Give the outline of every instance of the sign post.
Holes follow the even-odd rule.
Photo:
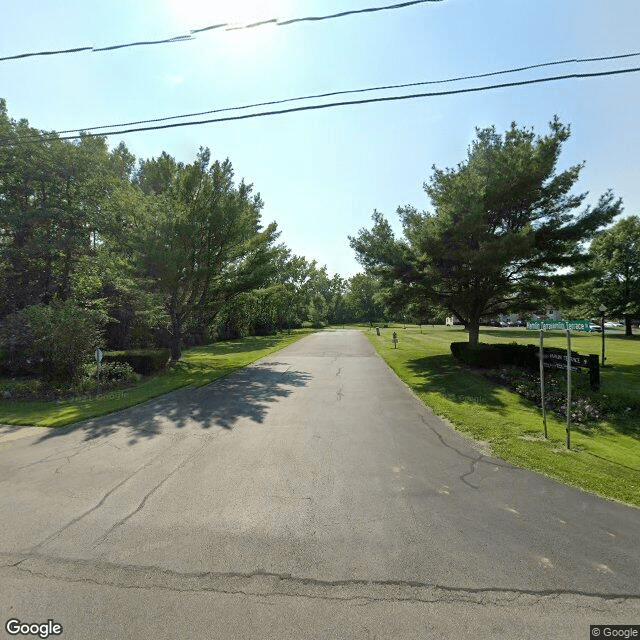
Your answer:
[[[566,437],[567,449],[570,449],[570,440],[571,418],[571,363],[572,358],[571,349],[571,329],[567,327],[567,416]]]
[[[546,418],[545,395],[544,363],[544,354],[543,345],[544,335],[544,331],[542,328],[540,331],[540,375],[541,397],[542,412],[543,418],[544,431],[545,439],[547,439],[547,423]]]
[[[98,394],[100,391],[100,374],[101,362],[103,357],[103,353],[100,348],[96,348],[95,353],[95,357],[97,364],[97,374],[98,390]]]
[[[602,367],[606,366],[605,365],[605,316],[606,308],[604,305],[600,305],[599,310],[601,314],[601,323],[602,345]]]
[[[398,341],[397,334],[394,330],[392,340],[394,344],[394,349],[397,349],[397,343]]]
[[[565,329],[567,337],[567,353],[566,357],[567,385],[567,412],[566,437],[567,449],[571,448],[571,403],[572,371],[575,366],[576,370],[588,368],[591,388],[595,390],[599,389],[600,381],[598,355],[594,354],[589,355],[573,354],[571,348],[571,330],[589,331],[589,321],[585,320],[573,321],[534,321],[527,324],[527,329],[538,329],[540,333],[540,346],[538,355],[540,359],[540,374],[541,398],[545,438],[547,437],[547,428],[545,404],[544,372],[545,368],[557,370],[565,367],[564,361],[565,357],[562,352],[551,348],[545,355],[544,348],[544,330]]]

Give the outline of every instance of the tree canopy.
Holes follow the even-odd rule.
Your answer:
[[[563,143],[569,138],[570,130],[556,118],[550,124],[550,134],[536,137],[533,132],[513,124],[503,136],[493,127],[476,130],[476,138],[468,150],[467,158],[455,168],[439,169],[434,166],[431,180],[423,186],[434,208],[433,212],[420,212],[413,206],[399,207],[397,211],[402,223],[404,238],[396,238],[387,220],[378,211],[374,212],[372,230],[363,229],[349,240],[360,262],[370,273],[381,277],[398,304],[429,301],[450,310],[469,330],[469,343],[477,344],[480,319],[506,310],[517,312],[538,307],[547,297],[550,289],[577,278],[588,259],[584,244],[621,212],[621,204],[610,191],[601,196],[596,206],[575,214],[587,195],[570,193],[578,179],[582,163],[557,173],[556,168]]]
[[[598,235],[590,245],[590,253],[596,274],[589,295],[590,299],[605,305],[608,317],[625,317],[626,335],[631,335],[631,319],[640,317],[640,217],[630,216],[621,220]]]
[[[183,328],[187,322],[205,325],[213,321],[226,303],[241,293],[260,288],[273,273],[275,253],[274,243],[278,236],[275,222],[263,229],[260,223],[260,214],[263,204],[258,194],[252,196],[252,186],[241,181],[237,188],[233,182],[233,170],[230,160],[210,162],[210,152],[202,148],[193,164],[184,166],[165,156],[142,163],[137,178],[151,202],[150,211],[151,219],[145,230],[141,251],[146,274],[152,283],[154,290],[161,293],[170,324],[172,358],[179,359]]]
[[[245,180],[235,181],[231,160],[212,160],[209,150],[202,147],[191,163],[179,162],[166,152],[138,162],[123,142],[110,149],[103,137],[82,136],[76,141],[62,140],[56,133],[36,130],[25,120],[10,119],[4,100],[0,100],[0,341],[0,369],[3,356],[11,356],[13,370],[28,371],[27,360],[44,361],[40,335],[69,331],[68,318],[83,319],[87,341],[69,333],[69,340],[83,348],[58,350],[73,352],[76,365],[91,358],[96,345],[115,350],[153,346],[170,347],[173,359],[180,358],[182,346],[302,326],[305,321],[320,327],[329,322],[343,322],[353,316],[346,304],[347,282],[338,275],[330,276],[326,268],[293,253],[278,242],[277,224],[262,224],[263,200]],[[72,370],[54,353],[64,371]]]

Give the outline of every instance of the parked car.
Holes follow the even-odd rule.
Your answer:
[[[601,326],[597,324],[593,323],[590,323],[589,326],[589,331],[592,332],[601,332],[602,330]]]
[[[618,328],[623,326],[621,323],[617,322],[610,321],[604,323],[604,327],[607,329],[613,329]]]

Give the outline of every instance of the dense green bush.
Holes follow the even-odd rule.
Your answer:
[[[0,331],[0,345],[5,354],[2,364],[3,371],[10,375],[36,375],[55,380],[74,380],[79,377],[82,364],[90,360],[97,345],[102,343],[102,330],[104,319],[100,313],[77,306],[75,302],[69,301],[54,301],[49,306],[39,305],[30,306],[5,318]]]
[[[473,347],[467,342],[453,342],[450,347],[452,353],[455,358],[471,366],[482,368],[492,368],[507,365],[512,365],[531,370],[539,370],[538,345],[532,344],[523,345],[515,343],[507,344],[479,344]],[[565,356],[567,351],[559,348],[545,348],[545,353],[556,353]]]
[[[467,342],[451,342],[451,352],[456,359],[470,366],[485,369],[491,369],[510,365],[531,371],[538,371],[540,367],[538,356],[539,345],[535,344],[518,344],[514,342],[507,344],[480,344],[472,346]],[[556,347],[544,347],[545,354],[552,353],[558,354],[564,358],[567,354],[567,350]],[[572,351],[572,356],[577,356],[578,352]]]
[[[102,361],[104,365],[111,363],[119,363],[128,364],[134,372],[145,375],[149,375],[165,368],[170,358],[170,353],[169,349],[149,349],[147,350],[123,351],[105,353]]]
[[[101,382],[111,382],[126,383],[135,381],[138,377],[138,376],[129,363],[121,362],[108,362],[101,365],[99,374]],[[92,377],[97,377],[97,367],[93,366],[92,365],[93,373]]]
[[[17,400],[38,398],[39,396],[42,383],[40,379],[33,379],[29,380],[0,380],[0,400]]]

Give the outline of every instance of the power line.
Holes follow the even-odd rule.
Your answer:
[[[273,18],[243,25],[235,25],[231,23],[221,23],[190,30],[189,34],[176,36],[171,38],[139,41],[102,47],[87,46],[54,50],[29,52],[1,57],[0,62],[5,61],[22,59],[30,57],[58,55],[88,51],[97,52],[110,51],[130,47],[177,43],[195,39],[195,34],[223,28],[227,31],[247,29],[271,24],[275,26],[286,26],[303,22],[314,22],[341,18],[346,16],[360,14],[401,9],[418,4],[442,2],[446,0],[412,0],[390,5],[350,10],[330,15],[314,16],[309,16],[284,20]]]
[[[85,132],[119,127],[123,127],[195,117],[217,113],[227,112],[299,101],[343,95],[428,85],[450,83],[465,80],[482,78],[519,72],[538,68],[568,64],[610,60],[634,57],[640,56],[640,52],[629,53],[593,58],[577,58],[546,62],[497,71],[438,80],[416,82],[328,92],[290,98],[261,102],[239,106],[220,108],[204,111],[121,123],[78,128],[58,131],[57,134],[71,133],[77,131]]]
[[[183,122],[126,129],[102,133],[87,133],[78,135],[60,136],[54,138],[61,140],[77,139],[83,137],[103,137],[131,133],[223,122],[270,116],[303,111],[324,109],[342,106],[351,106],[372,103],[394,101],[478,92],[496,89],[530,85],[569,79],[590,78],[618,75],[639,72],[640,67],[585,73],[577,73],[527,80],[446,91],[411,94],[398,96],[392,96],[310,105],[241,115],[187,122]],[[6,140],[0,144],[6,144]]]

